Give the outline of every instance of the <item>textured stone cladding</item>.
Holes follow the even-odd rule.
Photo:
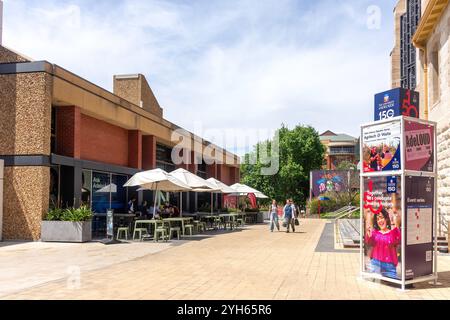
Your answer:
[[[140,90],[139,79],[128,79],[122,80],[116,79],[114,82],[114,94],[115,94],[128,101],[138,106],[140,105]]]
[[[38,240],[40,237],[41,226],[40,225],[42,219],[48,210],[49,200],[49,188],[50,172],[48,167],[6,167],[4,181],[4,197],[3,238],[6,240]]]
[[[441,122],[438,128],[438,155],[437,153],[438,161],[438,206],[440,209],[442,215],[450,216],[450,122],[448,118],[445,124]]]
[[[6,75],[0,75],[0,155],[50,155],[50,149],[51,104],[51,76],[44,73],[26,73],[28,74]]]
[[[30,73],[14,75],[0,75],[0,155],[50,155],[51,87],[51,77],[44,73]],[[49,167],[6,167],[5,171],[4,184],[4,202],[3,235],[4,239],[20,239],[37,240],[40,236],[40,223],[42,216],[48,209],[49,189]]]
[[[0,63],[7,63],[22,62],[26,62],[29,61],[25,58],[9,50],[2,46],[0,46]]]
[[[430,120],[438,122],[437,136],[438,180],[438,188],[437,192],[438,198],[438,205],[441,215],[450,217],[450,39],[450,6],[447,6],[427,45],[429,53],[438,48],[439,56],[439,75],[440,95],[438,103],[430,106]],[[430,82],[429,96],[432,97],[433,83],[430,75],[429,84]],[[429,69],[431,74],[432,69],[430,65]]]

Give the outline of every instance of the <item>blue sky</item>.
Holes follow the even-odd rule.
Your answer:
[[[164,110],[165,118],[189,130],[202,127],[195,132],[227,148],[229,138],[223,143],[222,131],[236,138],[237,146],[229,146],[240,154],[246,150],[245,139],[250,145],[263,138],[251,132],[268,132],[277,128],[283,123],[291,127],[298,124],[311,125],[321,132],[327,130],[359,136],[359,124],[371,121],[373,110],[373,94],[390,88],[390,52],[393,46],[393,7],[397,1],[335,0],[306,1],[296,0],[203,1],[75,0],[5,0],[4,5],[4,44],[37,60],[46,60],[59,65],[111,91],[113,74],[143,73]],[[246,129],[250,137],[242,139]]]

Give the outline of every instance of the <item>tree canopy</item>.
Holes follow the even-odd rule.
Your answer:
[[[309,194],[309,174],[311,170],[321,169],[325,150],[320,140],[318,132],[313,128],[309,126],[297,126],[291,130],[283,125],[277,132],[273,140],[261,142],[256,145],[251,153],[245,155],[244,162],[241,166],[241,174],[243,183],[259,190],[271,198],[275,199],[279,202],[284,202],[286,198],[291,198],[298,204],[305,204]],[[262,169],[267,168],[271,160],[272,161],[279,161],[279,170],[274,174],[266,175],[262,174]],[[278,140],[278,148],[275,146]]]

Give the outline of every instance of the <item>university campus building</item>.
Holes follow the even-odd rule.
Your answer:
[[[344,161],[348,161],[352,163],[357,164],[359,160],[359,139],[346,134],[337,134],[329,130],[328,130],[319,136],[321,142],[325,148],[325,160],[324,160],[326,164],[323,169],[328,170],[335,170],[340,163]]]
[[[161,168],[169,172],[177,168],[182,167],[204,178],[214,177],[229,185],[240,181],[239,157],[192,134],[188,143],[191,159],[197,158],[200,163],[174,164],[171,157],[172,148],[177,144],[171,138],[173,131],[181,128],[163,118],[163,111],[146,80],[142,74],[114,76],[114,89],[112,93],[54,64],[44,61],[34,61],[0,45],[0,158],[5,161],[3,211],[0,239],[16,239],[39,240],[41,221],[51,205],[57,204],[76,207],[84,203],[89,204],[99,217],[110,207],[116,212],[126,212],[128,199],[136,194],[139,199],[152,199],[151,191],[137,192],[135,188],[123,188],[124,183],[137,171]],[[185,194],[183,196],[183,210],[196,211],[203,197],[194,193]],[[204,148],[209,145],[211,151],[208,164],[201,160]],[[102,225],[100,220],[96,228],[93,224],[93,232]]]
[[[437,128],[438,188],[438,210],[439,222],[438,229],[442,235],[448,232],[448,224],[447,220],[450,215],[450,11],[449,0],[400,0],[395,9],[395,47],[391,54],[392,60],[392,87],[402,86],[420,92],[421,118],[437,122]],[[410,75],[414,80],[409,82],[403,81],[408,65],[414,63],[416,72]],[[407,30],[403,27],[402,20],[416,22],[416,17],[418,22],[414,25],[408,25],[413,29]],[[403,54],[409,54],[410,61],[404,58]],[[403,47],[408,47],[410,51],[406,52]],[[406,38],[404,32],[408,33]]]

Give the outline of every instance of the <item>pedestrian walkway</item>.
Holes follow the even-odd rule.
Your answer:
[[[450,255],[440,255],[438,262],[441,285],[436,287],[427,283],[417,284],[414,289],[403,292],[391,285],[384,285],[359,279],[359,254],[355,252],[336,251],[330,252],[317,252],[316,248],[323,233],[327,220],[303,219],[296,233],[269,232],[268,225],[248,226],[241,231],[223,233],[197,241],[188,241],[176,246],[169,246],[156,252],[123,258],[124,252],[114,251],[113,247],[101,247],[94,255],[100,255],[111,262],[105,267],[89,268],[88,250],[84,255],[81,249],[90,245],[76,245],[65,250],[67,260],[75,250],[84,262],[79,276],[62,276],[58,279],[31,285],[2,296],[3,299],[216,299],[374,299],[388,300],[409,299],[450,299]],[[10,285],[16,281],[24,281],[33,277],[35,264],[45,265],[49,274],[57,270],[49,261],[55,261],[53,253],[37,246],[32,257],[25,258],[28,254],[22,251],[29,271],[28,275],[12,273],[6,281]],[[0,248],[1,267],[8,266],[10,271],[16,266],[26,267],[21,265],[20,252],[11,246]],[[0,281],[0,288],[4,288],[5,276]],[[76,258],[69,263],[76,263]],[[13,257],[8,264],[9,256]]]

